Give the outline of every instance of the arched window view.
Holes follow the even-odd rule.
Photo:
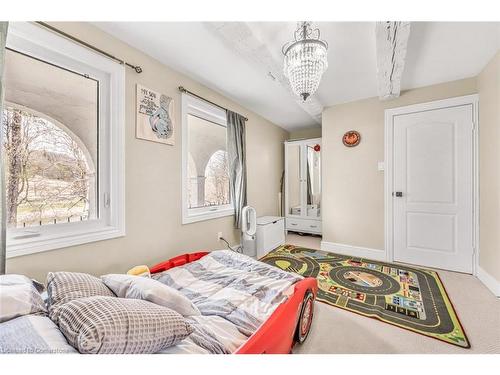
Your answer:
[[[226,128],[222,126],[192,115],[188,115],[189,136],[188,171],[188,180],[189,208],[196,208],[212,206],[221,206],[230,204],[228,159],[226,150]]]
[[[0,120],[4,136],[2,145],[6,192],[6,210],[7,224],[10,229],[59,224],[84,221],[98,217],[97,183],[98,149],[98,82],[91,78],[15,51],[8,50],[5,56],[5,100]]]
[[[205,169],[205,202],[209,205],[222,205],[229,204],[229,186],[228,165],[227,152],[218,149],[210,158]]]
[[[2,113],[2,123],[4,135],[3,146],[5,169],[6,203],[7,222],[10,227],[20,227],[86,220],[93,214],[91,207],[91,197],[95,194],[94,187],[95,171],[84,147],[69,130],[66,130],[49,120],[31,112],[27,109],[7,106]]]

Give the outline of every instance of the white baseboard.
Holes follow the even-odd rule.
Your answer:
[[[476,275],[479,280],[497,297],[500,297],[500,282],[497,280],[483,269],[479,266],[478,265]]]
[[[386,253],[384,250],[368,248],[330,242],[322,241],[321,244],[321,250],[328,251],[344,255],[346,255],[381,261],[386,261]]]

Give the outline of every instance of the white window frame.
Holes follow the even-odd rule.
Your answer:
[[[7,47],[61,67],[88,75],[99,81],[99,157],[97,169],[99,176],[97,189],[99,218],[84,221],[25,228],[7,229],[7,247],[6,256],[9,258],[125,236],[124,147],[125,67],[76,43],[32,23],[24,22],[9,23],[9,30],[7,38]]]
[[[183,92],[181,96],[182,108],[182,187],[182,224],[186,224],[228,216],[234,215],[234,207],[232,198],[230,204],[210,207],[189,208],[189,200],[188,191],[189,183],[188,166],[189,140],[188,115],[193,115],[224,127],[227,127],[226,111],[205,101]]]

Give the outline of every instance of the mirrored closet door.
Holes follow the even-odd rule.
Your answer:
[[[285,197],[286,229],[290,231],[319,234],[321,233],[321,138],[285,142]]]

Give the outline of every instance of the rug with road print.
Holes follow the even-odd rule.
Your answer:
[[[288,271],[307,277],[315,277],[318,281],[318,300],[343,309],[377,319],[390,324],[464,348],[470,348],[469,342],[449,298],[437,273],[431,270],[375,261],[290,245],[284,245],[274,250],[260,260],[267,263]]]

